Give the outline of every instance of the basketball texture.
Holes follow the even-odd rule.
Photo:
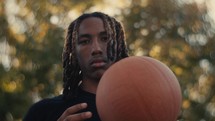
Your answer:
[[[144,57],[132,56],[121,60],[112,65],[104,74],[101,79],[98,86],[96,94],[96,103],[99,115],[102,121],[176,121],[178,115],[179,115],[181,104],[182,98],[180,86],[178,80],[174,74],[166,65],[159,61],[155,59],[148,57]]]

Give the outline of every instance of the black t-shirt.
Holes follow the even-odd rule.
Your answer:
[[[64,100],[62,95],[58,96],[53,98],[47,99],[42,100],[34,104],[29,110],[23,121],[57,121],[57,120],[63,113],[66,109],[76,104],[85,102],[86,103],[88,104],[88,107],[82,111],[89,111],[93,113],[92,118],[91,118],[85,121],[100,121],[96,108],[95,99],[95,94],[90,93],[82,90],[80,88],[77,98],[70,100]]]

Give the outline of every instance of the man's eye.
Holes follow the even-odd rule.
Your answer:
[[[85,40],[81,40],[80,39],[79,44],[83,44],[84,45],[89,43],[91,41],[87,39],[83,39]]]
[[[101,36],[101,41],[107,42],[108,41],[108,37],[106,36],[102,37]]]

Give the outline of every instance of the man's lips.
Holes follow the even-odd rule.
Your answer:
[[[91,66],[95,68],[97,68],[105,66],[107,64],[104,62],[94,62],[96,63],[92,63]]]
[[[101,59],[95,59],[91,61],[90,64],[92,67],[97,68],[105,66],[107,63],[105,60]]]

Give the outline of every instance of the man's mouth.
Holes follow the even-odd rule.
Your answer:
[[[93,62],[91,66],[95,68],[97,68],[105,66],[107,64],[104,62],[95,62],[94,64]]]
[[[96,59],[94,60],[89,64],[94,68],[98,68],[103,67],[108,63],[102,59]]]

